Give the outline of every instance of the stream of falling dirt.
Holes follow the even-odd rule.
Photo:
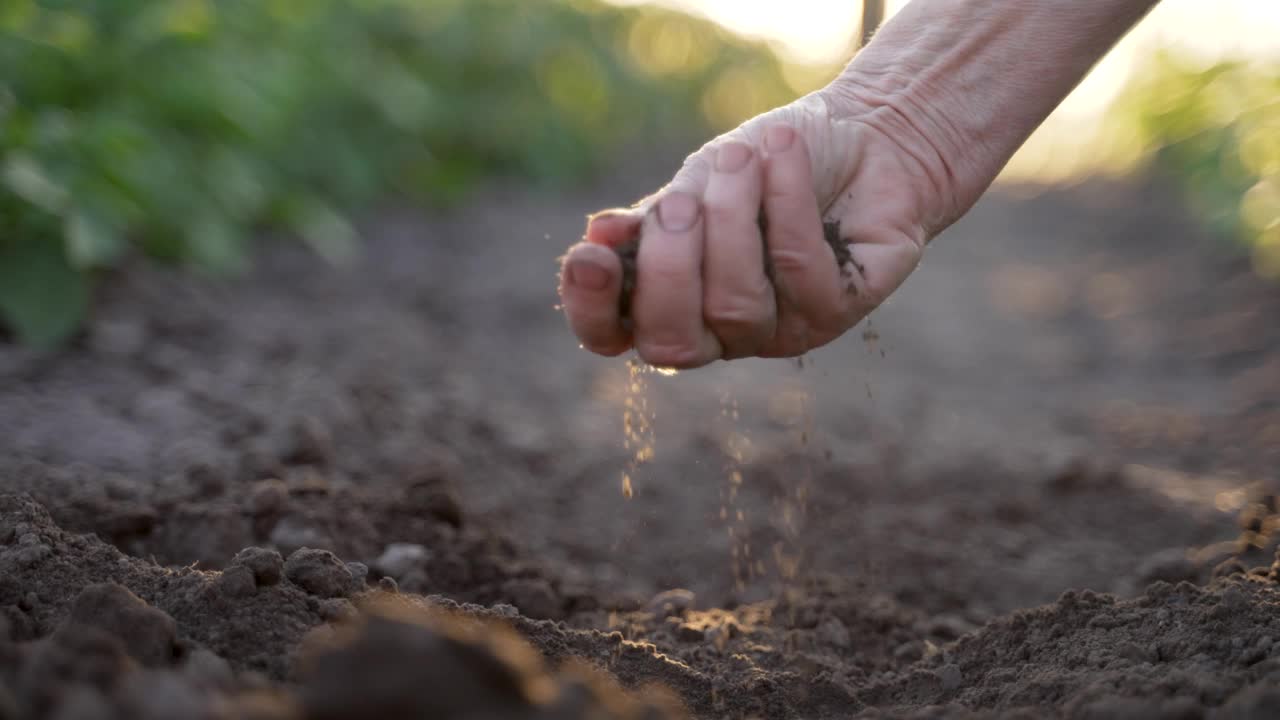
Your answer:
[[[628,374],[623,413],[624,447],[629,456],[626,469],[622,472],[621,489],[623,496],[629,500],[635,496],[634,479],[642,465],[652,460],[655,454],[654,412],[649,402],[648,389],[649,384],[648,373],[674,375],[676,371],[656,369],[637,358],[628,360]]]
[[[771,470],[784,473],[788,491],[772,499],[769,518],[750,518],[751,506],[742,498],[746,487],[745,474],[763,452],[743,425],[741,405],[730,382],[719,390],[720,410],[716,430],[723,456],[723,484],[720,491],[719,519],[728,535],[730,569],[736,589],[741,592],[751,583],[768,575],[771,563],[778,579],[786,585],[799,575],[801,559],[799,540],[813,477],[811,442],[815,431],[814,394],[806,384],[779,389],[770,404],[780,404],[788,409],[782,418],[788,435],[774,448],[799,460]],[[624,449],[628,458],[620,482],[622,496],[629,501],[635,497],[641,468],[656,456],[655,410],[650,398],[653,375],[672,376],[676,371],[655,368],[635,357],[628,361],[622,416]],[[764,547],[752,546],[753,521],[773,527],[774,533],[757,527],[776,539]],[[793,363],[798,372],[804,372],[807,364],[803,357]]]

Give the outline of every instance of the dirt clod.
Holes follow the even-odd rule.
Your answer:
[[[676,588],[659,593],[649,600],[645,607],[646,611],[658,617],[677,617],[692,609],[696,606],[696,596],[693,592],[686,589]]]
[[[267,586],[274,585],[282,580],[284,569],[284,561],[280,554],[274,550],[256,547],[248,547],[236,554],[231,563],[229,569],[239,566],[246,568],[251,572],[256,585]]]
[[[109,582],[91,585],[79,593],[72,605],[68,623],[100,630],[108,633],[122,642],[129,655],[147,667],[162,667],[171,665],[175,658],[176,622],[167,614],[149,605],[121,585]]]
[[[560,619],[564,617],[564,604],[549,582],[543,579],[514,579],[503,584],[502,592],[521,613],[529,617],[540,619]]]
[[[301,548],[290,555],[284,565],[284,574],[289,581],[311,594],[324,598],[333,598],[345,596],[350,592],[353,580],[348,567],[330,551],[307,548]]]
[[[372,567],[387,576],[394,578],[402,578],[413,568],[423,564],[428,556],[428,551],[422,545],[410,543],[393,543],[388,545],[382,553],[373,563]]]

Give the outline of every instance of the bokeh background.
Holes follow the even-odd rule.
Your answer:
[[[487,177],[514,176],[541,187],[619,171],[615,153],[625,145],[690,142],[823,84],[856,49],[861,10],[856,3],[816,0],[783,4],[693,0],[652,3],[369,0],[353,3],[282,0],[254,3],[201,0],[8,0],[0,10],[0,178],[0,218],[3,222],[0,306],[7,327],[31,343],[55,343],[75,331],[91,303],[94,274],[136,250],[211,272],[243,269],[254,237],[267,228],[291,233],[331,261],[355,252],[353,218],[389,197],[433,205],[458,201]],[[1268,3],[1236,0],[1213,4],[1168,0],[1108,57],[1014,160],[1004,178],[1010,182],[1063,182],[1091,174],[1168,173],[1198,216],[1229,244],[1250,246],[1260,272],[1280,274],[1278,84],[1280,10]]]

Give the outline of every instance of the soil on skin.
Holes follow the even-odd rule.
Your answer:
[[[619,302],[619,316],[625,320],[630,318],[633,295],[636,286],[637,270],[637,263],[640,241],[638,236],[612,248],[621,260],[623,272]],[[840,230],[841,224],[838,220],[823,222],[823,234],[824,240],[832,250],[838,270],[843,273],[849,272],[855,265],[848,240],[842,237]],[[767,246],[762,245],[763,260],[766,274],[772,278],[772,265]],[[768,231],[768,221],[762,209],[757,220],[762,236]]]
[[[208,282],[137,262],[106,281],[100,310],[76,345],[51,357],[0,344],[0,718],[1050,718],[1268,718],[1280,716],[1280,589],[1274,491],[1280,448],[1280,296],[1174,213],[1159,187],[1091,185],[1029,197],[996,192],[932,247],[926,264],[863,334],[795,363],[737,362],[665,379],[577,351],[554,306],[551,258],[578,232],[582,211],[643,190],[651,177],[554,205],[544,198],[497,190],[470,210],[435,219],[393,212],[368,228],[369,254],[356,268],[327,268],[294,246],[267,242],[260,266],[245,279]],[[510,227],[532,229],[518,243],[477,243],[510,236]]]

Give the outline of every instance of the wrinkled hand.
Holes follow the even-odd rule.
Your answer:
[[[591,217],[583,241],[570,248],[563,261],[560,292],[571,328],[588,350],[611,357],[634,347],[643,360],[658,367],[695,368],[724,358],[797,356],[835,340],[883,302],[917,266],[927,241],[956,215],[945,162],[892,105],[876,105],[833,86],[753,119],[691,154],[669,185],[632,208],[608,210]],[[639,238],[631,302],[621,302],[625,269],[617,251]],[[824,222],[834,240],[834,249],[824,236]]]

